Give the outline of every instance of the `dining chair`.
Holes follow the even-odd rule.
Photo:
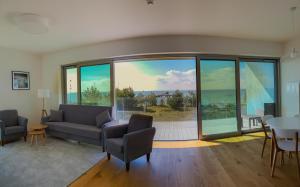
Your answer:
[[[275,116],[271,115],[266,115],[260,118],[260,123],[262,124],[262,128],[264,133],[264,141],[262,150],[261,154],[261,158],[263,158],[264,151],[265,147],[267,141],[272,139],[272,134],[268,132],[268,127],[269,127],[266,122],[269,119],[273,118]],[[271,156],[272,158],[272,153]]]
[[[298,172],[298,176],[300,179],[300,168],[298,154],[300,147],[298,143],[298,132],[293,130],[279,129],[272,129],[272,133],[274,145],[273,161],[272,165],[271,174],[272,178],[274,175],[276,163],[278,153],[281,152],[281,166],[284,162],[284,155],[285,151],[296,153],[295,154],[297,162]]]

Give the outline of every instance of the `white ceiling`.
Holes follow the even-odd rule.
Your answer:
[[[288,8],[296,5],[300,6],[300,0],[156,0],[154,5],[151,6],[147,5],[145,0],[0,0],[0,46],[5,47],[19,49],[39,53],[46,53],[99,42],[134,37],[156,35],[173,35],[177,34],[192,35],[205,35],[231,37],[262,40],[269,41],[284,42],[293,37],[291,22],[291,13]],[[32,35],[22,32],[14,25],[10,23],[8,17],[15,13],[36,13],[54,20],[48,33],[40,35]],[[300,31],[300,7],[296,13],[297,27],[297,32]]]

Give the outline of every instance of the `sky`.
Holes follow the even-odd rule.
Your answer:
[[[235,61],[227,61],[221,60],[223,61],[213,60],[201,60],[201,64],[200,68],[201,74],[201,89],[204,90],[217,90],[215,89],[228,90],[235,89]]]
[[[196,90],[196,68],[195,59],[160,60],[153,60],[118,62],[115,63],[115,87],[121,89],[131,87],[136,91],[175,90]],[[235,89],[235,61],[201,60],[201,64],[200,68],[201,72],[201,86],[202,90],[231,89]],[[91,86],[95,86],[101,91],[106,92],[110,91],[110,67],[109,63],[104,65],[100,65],[81,67],[81,88],[84,90]],[[274,68],[272,63],[245,63],[241,62],[240,67],[241,75],[241,88],[243,89],[247,87],[248,71],[254,72],[257,79],[264,87],[269,86],[274,87]],[[76,69],[68,69],[67,77],[68,83],[67,87],[69,92],[77,92],[77,73]]]
[[[92,86],[94,86],[101,92],[109,92],[110,90],[110,64],[103,64],[101,65],[89,66],[81,67],[80,71],[81,75],[81,90],[83,91]]]
[[[137,61],[121,62],[115,63],[115,86],[120,89],[131,87],[136,91],[151,91],[160,90],[160,91],[167,90],[165,91],[178,89],[181,90],[196,90],[196,65],[194,59],[178,59],[176,60],[153,60]]]

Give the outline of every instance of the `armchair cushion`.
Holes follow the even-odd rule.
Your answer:
[[[154,117],[145,115],[137,114],[133,114],[130,119],[128,129],[128,133],[140,130],[147,128],[151,128],[152,126],[153,118]]]
[[[121,138],[123,137],[125,133],[127,133],[128,126],[126,123],[125,125],[121,125],[109,126],[104,128],[104,134],[105,140],[109,139],[110,138]]]
[[[18,125],[18,112],[15,110],[2,110],[4,111],[0,111],[0,120],[2,120],[5,125],[5,127],[16,126]]]
[[[50,117],[49,121],[54,122],[63,122],[63,111],[59,110],[59,111],[54,110],[50,110]]]
[[[110,122],[112,120],[110,114],[108,110],[104,110],[106,111],[102,112],[96,116],[96,125],[98,128],[102,128],[102,126],[106,123]]]
[[[25,130],[23,126],[12,126],[10,127],[6,127],[5,130],[5,135],[15,134],[19,133],[23,133]]]
[[[106,145],[111,152],[115,152],[122,153],[124,152],[123,139],[124,138],[111,138],[106,140]]]

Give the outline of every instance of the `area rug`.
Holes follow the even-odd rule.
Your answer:
[[[101,147],[85,144],[80,144],[50,137],[48,137],[45,145],[31,145],[21,140],[19,141],[7,144],[3,147],[0,147],[0,186],[15,187],[24,186],[37,187],[61,187],[66,186],[94,165],[105,156]]]

